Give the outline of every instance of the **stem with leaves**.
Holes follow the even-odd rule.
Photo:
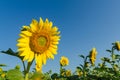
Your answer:
[[[81,59],[82,57],[84,61],[83,65],[80,64],[82,68],[83,76],[83,80],[86,80],[86,71],[87,65],[86,67],[87,59],[89,56],[84,57],[86,56],[82,55],[80,55]]]
[[[86,80],[86,76],[84,75],[86,75],[85,71],[86,73],[86,66],[87,58],[90,56],[86,56],[84,60],[83,72],[83,80]]]

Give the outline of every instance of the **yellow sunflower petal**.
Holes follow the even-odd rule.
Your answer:
[[[18,51],[23,51],[27,48],[18,48]]]
[[[52,44],[56,45],[60,43],[58,41],[54,42],[56,41],[52,42]]]
[[[26,38],[20,38],[16,41],[20,42],[27,43],[29,42],[29,38],[28,37]]]
[[[54,36],[50,38],[52,39],[50,40],[55,41],[59,41],[60,40],[60,36]]]
[[[49,49],[51,53],[56,54],[57,54],[57,49],[50,47]]]
[[[29,57],[28,62],[31,62],[33,60],[34,56],[34,52],[31,51],[29,54]]]
[[[23,30],[26,29],[24,30],[29,30],[31,28],[28,26],[23,26]]]
[[[38,56],[36,53],[35,57],[36,61],[36,64],[42,65],[42,59],[40,53]]]
[[[37,30],[38,26],[38,21],[34,19],[33,19],[30,25],[32,27],[30,28],[32,32],[35,32]]]
[[[39,25],[39,27],[40,31],[43,27],[44,22],[43,22],[42,18],[40,18]]]
[[[38,58],[38,54],[35,54],[35,60],[37,64]]]
[[[50,31],[53,25],[52,21],[51,23],[50,21],[49,24],[48,28]]]
[[[55,27],[52,28],[52,31],[55,32],[59,29],[55,26]]]
[[[21,34],[23,34],[27,36],[31,36],[33,34],[31,32],[27,31],[21,31]]]
[[[54,58],[53,54],[49,51],[47,51],[46,54],[48,58],[54,59]]]
[[[20,54],[18,55],[22,56],[26,56],[28,54],[24,51],[22,51],[18,53]]]
[[[25,56],[29,54],[30,53],[30,49],[28,48],[26,48],[23,52],[21,49],[20,54],[20,56]]]
[[[45,53],[41,55],[44,57],[42,57],[43,61],[43,64],[46,64],[46,57]]]
[[[29,53],[25,53],[28,55],[24,56],[23,61],[30,59],[29,58]]]
[[[53,49],[58,49],[58,46],[56,45],[51,44],[50,47],[55,48]]]
[[[26,47],[27,45],[23,43],[18,43],[17,46],[20,47]]]
[[[25,38],[27,36],[25,35],[20,33],[19,35],[21,38]]]
[[[41,73],[42,69],[42,65],[36,64],[36,69],[37,73],[39,70]]]
[[[47,18],[44,24],[44,28],[45,30],[49,30],[49,22]]]

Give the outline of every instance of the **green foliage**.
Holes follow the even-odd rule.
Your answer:
[[[0,64],[0,67],[6,67],[8,65],[4,64]]]
[[[118,49],[115,43],[113,43],[111,49],[107,49],[106,51],[111,54],[107,54],[111,57],[104,57],[104,55],[101,59],[102,62],[97,65],[94,65],[91,63],[89,53],[87,56],[81,55],[78,56],[83,60],[83,61],[82,65],[80,62],[79,66],[77,66],[75,71],[73,72],[70,71],[72,70],[69,70],[64,67],[60,65],[60,70],[59,68],[60,72],[58,73],[52,73],[52,71],[46,72],[47,73],[32,71],[34,72],[29,72],[30,66],[32,65],[32,61],[31,63],[28,63],[27,67],[25,66],[24,61],[22,61],[22,57],[21,58],[18,54],[18,52],[14,52],[10,47],[7,51],[2,51],[0,52],[8,55],[14,56],[20,59],[21,60],[23,64],[23,66],[24,70],[22,72],[20,69],[21,66],[17,65],[14,69],[6,70],[8,71],[3,70],[3,67],[7,67],[6,64],[0,64],[0,80],[119,80],[120,78],[120,54]]]
[[[28,78],[31,80],[51,80],[50,73],[44,73],[44,74],[40,72],[36,72],[32,73],[31,77]]]
[[[8,70],[6,74],[6,79],[11,80],[24,80],[23,74],[22,73],[18,68],[17,66],[15,69]]]

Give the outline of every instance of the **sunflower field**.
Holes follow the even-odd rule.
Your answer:
[[[111,48],[106,50],[109,54],[109,57],[104,57],[104,55],[101,59],[101,63],[95,64],[96,58],[96,57],[98,53],[96,48],[92,48],[89,52],[87,56],[85,56],[81,54],[78,56],[83,62],[83,64],[77,64],[80,66],[76,66],[76,70],[73,72],[70,70],[66,69],[66,66],[69,65],[69,59],[65,56],[64,55],[60,57],[59,63],[60,65],[59,72],[53,73],[51,70],[45,73],[42,70],[42,66],[46,64],[48,59],[53,59],[54,61],[54,55],[56,55],[57,54],[58,46],[60,39],[60,32],[56,26],[53,26],[53,23],[47,19],[44,22],[42,18],[38,21],[34,19],[33,19],[29,26],[23,26],[19,35],[19,39],[17,39],[17,44],[18,50],[15,52],[10,48],[7,50],[0,51],[0,55],[4,54],[13,56],[20,59],[23,66],[16,65],[14,68],[14,69],[7,70],[7,71],[2,68],[6,66],[5,64],[0,64],[0,80],[120,80],[120,57],[119,53],[120,49],[120,42],[118,41],[112,43]],[[30,71],[32,65],[35,60],[35,66],[33,71]],[[21,72],[21,68],[22,66],[24,70],[22,71]],[[25,65],[25,60],[28,63],[26,64]]]

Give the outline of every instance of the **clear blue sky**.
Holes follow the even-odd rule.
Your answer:
[[[58,54],[56,55],[54,60],[48,60],[46,65],[43,68],[43,72],[45,72],[51,69],[54,72],[59,71],[59,61],[60,57],[64,55],[65,56],[69,58],[70,62],[69,66],[65,67],[68,69],[75,70],[76,66],[80,66],[78,65],[83,62],[81,60],[77,55],[82,54],[86,55],[90,53],[88,52],[94,47],[96,47],[98,52],[96,64],[100,61],[100,57],[110,55],[104,50],[111,48],[111,43],[120,40],[120,1],[118,0],[11,0],[1,0],[0,3],[0,50],[8,50],[6,49],[11,48],[15,51],[17,51],[16,42],[17,44],[16,40],[20,37],[18,35],[20,32],[21,27],[24,25],[28,25],[30,24],[32,19],[37,19],[38,21],[41,16],[44,20],[47,18],[51,21],[53,21],[53,24],[57,26],[61,32],[61,40],[59,46]],[[21,63],[19,59],[6,55],[0,54],[0,63],[4,63],[8,65],[9,66],[5,69],[15,68],[13,67],[18,64],[21,65]],[[35,65],[31,66],[34,67],[34,66]]]

